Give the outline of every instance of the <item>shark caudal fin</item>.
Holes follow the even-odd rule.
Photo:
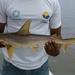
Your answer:
[[[65,49],[66,51],[67,49],[69,45],[70,44],[63,44],[62,47],[63,52],[65,53]]]
[[[26,20],[20,29],[17,33],[18,34],[30,34],[29,29],[31,22],[31,20],[29,19],[27,20]]]

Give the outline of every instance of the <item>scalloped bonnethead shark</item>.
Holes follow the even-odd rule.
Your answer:
[[[38,49],[36,48],[43,47],[44,47],[45,43],[49,40],[50,40],[50,35],[44,35],[32,34],[29,32],[29,28],[31,23],[31,20],[29,19],[27,20],[26,20],[22,26],[19,30],[19,31],[11,33],[0,33],[0,41],[4,41],[4,44],[7,49],[7,53],[10,58],[12,57],[14,50],[14,48],[30,48],[34,51]],[[55,39],[55,41],[57,44],[61,44],[61,48],[65,49],[64,48],[66,49],[68,46],[68,45],[75,44],[75,38],[69,38],[65,39]]]

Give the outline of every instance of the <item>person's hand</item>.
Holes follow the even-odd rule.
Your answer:
[[[53,37],[55,36],[51,37],[49,41],[45,44],[45,47],[44,47],[47,54],[52,56],[56,56],[60,54],[60,51],[61,45],[56,43],[55,41],[57,38],[58,37]]]
[[[4,41],[2,40],[0,40],[0,48],[6,47],[5,46]]]

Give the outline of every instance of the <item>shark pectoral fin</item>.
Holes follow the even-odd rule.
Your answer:
[[[24,23],[20,29],[17,33],[20,34],[30,34],[29,29],[31,22],[31,20],[29,18],[28,20],[24,22]]]
[[[13,53],[13,47],[11,45],[7,45],[7,53],[10,58],[12,57]]]

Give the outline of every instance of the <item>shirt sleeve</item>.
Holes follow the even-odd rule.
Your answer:
[[[5,11],[6,9],[4,8],[6,8],[4,3],[2,2],[5,0],[0,0],[0,23],[6,23],[6,16]]]
[[[55,2],[53,6],[53,13],[50,19],[50,27],[53,28],[57,28],[61,26],[61,10],[58,0],[54,0]]]

